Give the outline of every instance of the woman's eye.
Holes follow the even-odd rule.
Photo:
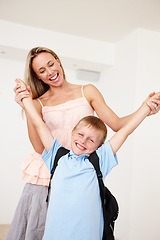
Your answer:
[[[55,64],[53,63],[51,63],[50,62],[49,67],[51,67]]]
[[[82,136],[81,132],[80,134],[79,132],[78,135]]]
[[[45,72],[45,70],[41,70],[40,73],[41,74]]]

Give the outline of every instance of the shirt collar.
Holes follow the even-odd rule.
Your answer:
[[[82,155],[76,155],[71,149],[68,155],[70,157],[79,158],[80,159],[84,159],[89,157],[90,156],[86,154]]]

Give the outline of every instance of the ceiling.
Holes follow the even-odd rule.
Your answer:
[[[57,32],[61,32],[78,36],[114,43],[121,39],[137,28],[142,28],[155,31],[160,32],[160,0],[55,0],[13,0],[0,0],[0,19],[6,21],[23,24],[39,28],[51,30]]]

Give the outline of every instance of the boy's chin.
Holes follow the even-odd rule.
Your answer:
[[[76,147],[71,150],[75,153],[73,154],[75,154],[79,156],[80,155],[84,155],[85,153],[86,152],[82,150]]]
[[[83,151],[79,151],[73,150],[74,154],[76,154],[78,156],[85,154],[81,152]]]

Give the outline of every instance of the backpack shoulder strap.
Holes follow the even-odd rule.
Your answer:
[[[51,170],[51,177],[53,177],[54,172],[58,164],[58,162],[60,158],[68,153],[69,153],[70,150],[67,149],[63,147],[60,147],[57,152],[55,157],[53,166]]]
[[[60,147],[57,152],[55,157],[53,166],[51,170],[50,180],[49,183],[48,190],[48,194],[46,200],[46,202],[48,202],[49,192],[51,185],[51,181],[53,177],[53,175],[58,164],[58,162],[60,158],[68,153],[69,153],[70,150],[67,149],[63,147]]]
[[[94,152],[90,154],[88,160],[89,158],[90,163],[91,162],[95,169],[97,176],[100,190],[100,194],[102,202],[102,206],[103,205],[104,199],[104,186],[102,173],[100,169],[99,162],[99,158],[95,150]]]
[[[89,160],[92,164],[94,167],[98,178],[102,178],[102,174],[100,170],[99,162],[99,158],[95,150],[94,152],[89,155]]]
[[[103,236],[103,240],[108,239],[113,240],[114,238],[114,232],[113,234],[114,228],[114,221],[117,219],[119,210],[118,208],[118,204],[115,198],[111,193],[107,187],[106,188],[103,181],[103,177],[100,168],[99,162],[99,158],[96,152],[96,151],[91,154],[90,155],[88,159],[91,162],[95,169],[97,175],[99,186],[103,212],[104,224]]]

